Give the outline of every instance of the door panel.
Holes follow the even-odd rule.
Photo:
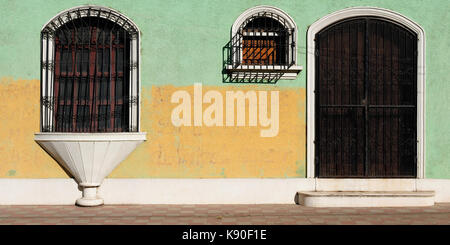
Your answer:
[[[369,17],[362,17],[345,20],[327,27],[316,35],[316,118],[316,172],[318,177],[416,177],[416,99],[417,95],[416,72],[417,36],[399,25],[380,19]]]

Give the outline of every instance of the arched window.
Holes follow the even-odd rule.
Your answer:
[[[41,69],[41,128],[42,132],[138,132],[139,71],[138,42],[139,33],[137,27],[126,17],[112,10],[94,6],[84,6],[70,9],[59,14],[45,25],[41,33],[42,48],[41,53],[42,64]]]
[[[289,45],[290,30],[283,25],[284,19],[269,13],[263,12],[250,17],[241,25],[237,35],[241,39],[241,47],[237,48],[242,48],[241,57],[235,57],[237,58],[236,62],[239,62],[239,58],[241,58],[241,63],[247,65],[288,65],[293,63],[292,55],[290,55],[289,49],[294,47]]]
[[[241,14],[235,22],[232,28],[231,39],[228,44],[224,47],[224,75],[225,73],[224,82],[275,82],[279,79],[295,79],[301,67],[296,66],[296,49],[297,27],[291,17],[282,11],[276,8],[268,6],[259,6],[250,9]]]

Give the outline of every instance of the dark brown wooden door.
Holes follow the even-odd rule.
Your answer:
[[[417,119],[416,115],[417,95],[417,35],[404,27],[388,21],[371,17],[359,17],[341,21],[324,29],[316,35],[316,88],[315,93],[316,113],[315,164],[317,177],[331,178],[348,177],[416,177],[417,131]]]

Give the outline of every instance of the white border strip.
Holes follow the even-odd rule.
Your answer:
[[[347,18],[359,16],[375,16],[385,18],[401,24],[413,31],[418,35],[417,80],[418,84],[417,107],[417,178],[425,178],[425,119],[424,121],[425,113],[425,32],[418,24],[400,14],[387,9],[371,7],[356,7],[340,10],[328,15],[316,21],[308,28],[307,37],[307,128],[307,178],[315,178],[315,171],[314,160],[315,156],[314,149],[315,127],[315,117],[314,113],[315,103],[315,97],[314,93],[315,87],[315,43],[314,39],[316,34],[325,27],[336,22]]]
[[[450,202],[450,179],[444,179],[321,179],[304,178],[300,179],[121,179],[115,178],[113,179],[105,179],[99,190],[100,197],[104,198],[105,204],[295,204],[295,196],[298,191],[377,191],[435,191],[435,202]],[[0,182],[0,205],[74,205],[77,198],[81,197],[81,191],[77,189],[77,183],[72,179],[8,179],[2,178]]]

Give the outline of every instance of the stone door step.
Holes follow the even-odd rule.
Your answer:
[[[434,202],[435,191],[354,191],[315,191],[307,192],[303,191],[297,193],[297,204],[312,207],[390,207],[413,206],[433,206],[435,201]]]

